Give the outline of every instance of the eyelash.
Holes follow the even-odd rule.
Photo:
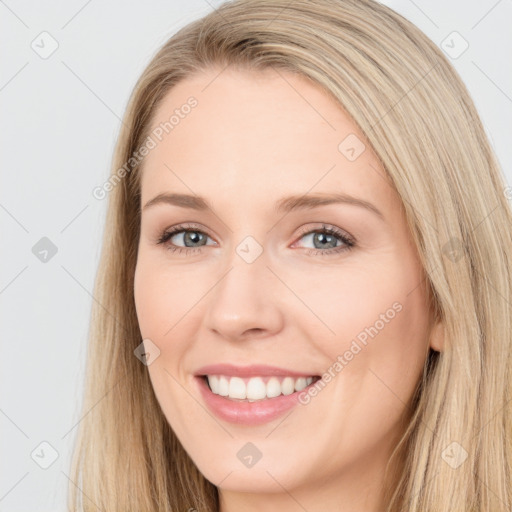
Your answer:
[[[307,229],[302,230],[299,239],[308,234],[317,233],[322,233],[334,236],[341,240],[344,245],[339,247],[333,248],[326,250],[305,248],[308,255],[335,255],[352,249],[355,245],[355,240],[345,233],[334,227],[323,224],[321,228],[313,229]],[[180,224],[164,231],[157,241],[157,244],[163,244],[168,251],[188,254],[201,251],[202,247],[190,248],[177,246],[167,243],[176,234],[184,232],[193,232],[200,233],[208,237],[206,233],[191,225]]]

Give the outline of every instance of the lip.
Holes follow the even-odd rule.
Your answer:
[[[254,426],[264,424],[276,419],[299,404],[299,394],[307,391],[309,387],[315,385],[316,380],[301,391],[296,391],[289,395],[284,395],[259,401],[249,402],[233,400],[213,393],[206,380],[205,375],[218,375],[248,377],[255,376],[290,376],[295,377],[310,376],[311,374],[307,372],[300,373],[273,366],[261,365],[254,365],[242,367],[226,364],[204,366],[197,371],[194,378],[205,403],[208,409],[220,419],[238,425]]]
[[[305,376],[311,376],[315,375],[308,372],[298,372],[279,367],[259,364],[258,365],[238,366],[231,364],[215,364],[202,367],[197,370],[194,375],[196,376],[213,375],[219,375],[245,377],[266,376],[289,376],[298,378]]]

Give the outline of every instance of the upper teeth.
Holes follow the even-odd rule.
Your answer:
[[[220,375],[207,375],[209,385],[213,393],[218,395],[236,399],[247,399],[250,401],[276,397],[282,394],[287,395],[291,394],[295,391],[300,391],[312,383],[314,377],[301,377],[297,378],[291,377],[254,377],[246,379],[233,376],[232,377]]]

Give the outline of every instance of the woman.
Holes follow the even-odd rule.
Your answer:
[[[71,510],[223,511],[244,510],[457,511],[500,512],[512,507],[511,380],[511,215],[500,170],[468,91],[440,50],[413,25],[388,8],[371,0],[311,1],[238,0],[179,30],[160,50],[139,79],[126,112],[110,178],[101,191],[109,196],[108,216],[95,296],[99,304],[93,312],[84,413],[74,460],[70,502]]]

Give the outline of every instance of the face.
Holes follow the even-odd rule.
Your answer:
[[[378,483],[400,431],[400,420],[419,380],[429,346],[436,348],[425,292],[424,277],[397,195],[365,138],[346,112],[315,85],[301,77],[284,72],[209,70],[186,79],[170,90],[151,123],[155,130],[178,110],[179,118],[145,158],[141,180],[141,232],[134,286],[137,315],[147,351],[157,355],[147,367],[157,399],[171,427],[203,475],[225,493],[280,493],[284,488],[299,495],[344,478],[354,481],[354,489]],[[183,108],[192,95],[198,102],[193,108]]]

